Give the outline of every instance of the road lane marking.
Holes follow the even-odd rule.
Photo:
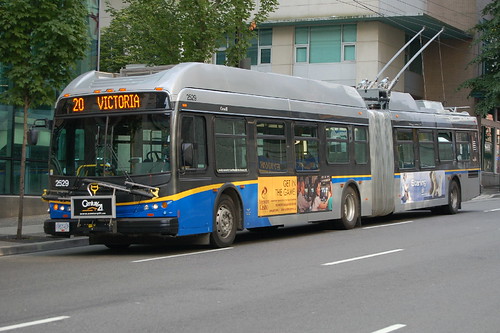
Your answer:
[[[13,325],[10,326],[0,327],[0,332],[17,329],[36,325],[44,324],[52,322],[64,320],[70,318],[69,316],[58,316],[60,317],[55,317],[29,322]]]
[[[497,209],[486,210],[482,212],[486,212],[485,213],[491,212],[500,211],[500,208],[495,208]]]
[[[405,222],[400,222],[387,224],[372,226],[368,227],[364,227],[361,229],[371,229],[376,228],[387,227],[399,225],[404,224],[412,223],[415,221],[403,221]]]
[[[187,256],[202,254],[220,251],[233,249],[233,247],[227,247],[225,248],[215,249],[203,251],[187,253],[160,257],[151,258],[138,260],[132,261],[132,263],[138,263],[151,261],[158,260],[168,259],[180,257]]]
[[[396,249],[394,250],[386,251],[378,253],[363,256],[347,259],[338,261],[327,263],[321,264],[324,266],[329,266],[344,263],[360,260],[374,257],[383,255],[390,254],[402,251],[405,249]]]
[[[403,328],[407,326],[403,324],[396,324],[373,332],[371,333],[387,333],[395,331],[401,328]]]

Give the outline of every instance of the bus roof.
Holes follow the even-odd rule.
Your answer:
[[[192,88],[278,98],[293,100],[306,101],[355,107],[365,108],[365,103],[355,88],[343,85],[279,74],[267,73],[224,66],[200,63],[183,63],[166,70],[153,74],[134,76],[114,76],[113,74],[93,71],[82,74],[70,83],[61,94],[82,95],[93,94],[96,89],[105,92],[107,88],[117,90],[124,87],[128,91],[150,91],[156,88],[162,88],[169,93],[171,101],[176,101],[179,93],[185,88]]]

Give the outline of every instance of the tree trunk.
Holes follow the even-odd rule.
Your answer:
[[[19,192],[18,216],[17,235],[17,239],[21,239],[22,237],[23,212],[24,204],[25,181],[26,159],[27,138],[28,124],[28,116],[29,102],[25,99],[24,111],[23,134],[23,139],[21,155],[20,173]]]

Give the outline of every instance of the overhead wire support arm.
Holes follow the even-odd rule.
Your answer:
[[[399,50],[385,65],[379,72],[375,78],[370,84],[368,87],[368,89],[372,88],[373,86],[378,80],[382,74],[398,56],[416,39],[425,29],[425,27],[424,27],[412,38],[401,48]]]
[[[440,31],[425,44],[407,63],[400,71],[395,77],[389,86],[387,90],[387,91],[391,91],[394,86],[398,81],[398,80],[401,75],[410,65],[432,42],[444,31],[444,26]]]

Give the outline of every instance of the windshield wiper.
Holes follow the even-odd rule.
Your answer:
[[[121,191],[146,197],[151,198],[158,198],[159,188],[146,185],[142,184],[125,181],[125,186],[93,179],[86,178],[81,180],[84,183],[89,183],[87,184],[93,183],[103,187]]]

